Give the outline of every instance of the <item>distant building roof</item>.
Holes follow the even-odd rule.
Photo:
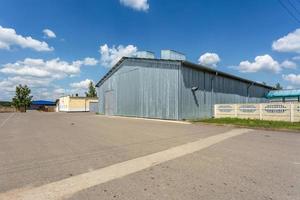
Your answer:
[[[299,97],[300,95],[300,89],[292,89],[288,90],[273,90],[269,92],[266,96],[266,97],[271,99],[272,98],[276,98],[291,97]]]
[[[52,106],[53,104],[53,106],[57,104],[53,101],[39,100],[35,100],[37,101],[32,101],[31,105],[45,105]]]

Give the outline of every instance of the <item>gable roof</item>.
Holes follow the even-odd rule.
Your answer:
[[[126,60],[137,60],[142,61],[140,60],[155,61],[165,61],[181,63],[181,61],[179,60],[170,60],[150,58],[146,58],[130,57],[122,57],[106,74],[101,78],[95,86],[98,87],[109,77],[116,71],[117,71],[119,66]]]
[[[264,84],[237,76],[224,72],[205,66],[198,64],[193,63],[188,61],[176,60],[157,59],[147,58],[127,57],[123,57],[104,75],[96,85],[96,87],[98,87],[109,77],[116,71],[117,71],[119,66],[126,60],[147,60],[156,61],[175,62],[180,63],[185,66],[188,67],[203,71],[208,71],[206,72],[212,73],[217,75],[221,75],[226,77],[244,82],[255,85],[267,88],[268,89],[276,90],[277,89],[271,86],[265,85]]]

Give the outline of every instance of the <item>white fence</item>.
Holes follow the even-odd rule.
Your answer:
[[[216,104],[214,108],[214,117],[217,118],[231,117],[233,118],[256,119],[264,120],[283,121],[296,122],[300,122],[300,103],[273,103],[251,104]]]

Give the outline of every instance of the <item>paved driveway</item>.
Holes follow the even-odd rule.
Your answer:
[[[37,199],[210,199],[300,199],[300,134],[262,131],[234,130],[228,127],[199,125],[191,125],[154,121],[123,118],[112,118],[86,113],[50,113],[28,112],[29,113],[0,114],[0,199],[33,199],[34,195],[47,194],[43,196],[36,196]]]

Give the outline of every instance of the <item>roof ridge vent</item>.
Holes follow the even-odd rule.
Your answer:
[[[141,58],[155,59],[155,54],[153,52],[149,51],[139,51],[135,53],[134,57]]]
[[[170,60],[186,60],[186,58],[185,54],[181,53],[177,51],[171,50],[161,50],[161,59]]]

